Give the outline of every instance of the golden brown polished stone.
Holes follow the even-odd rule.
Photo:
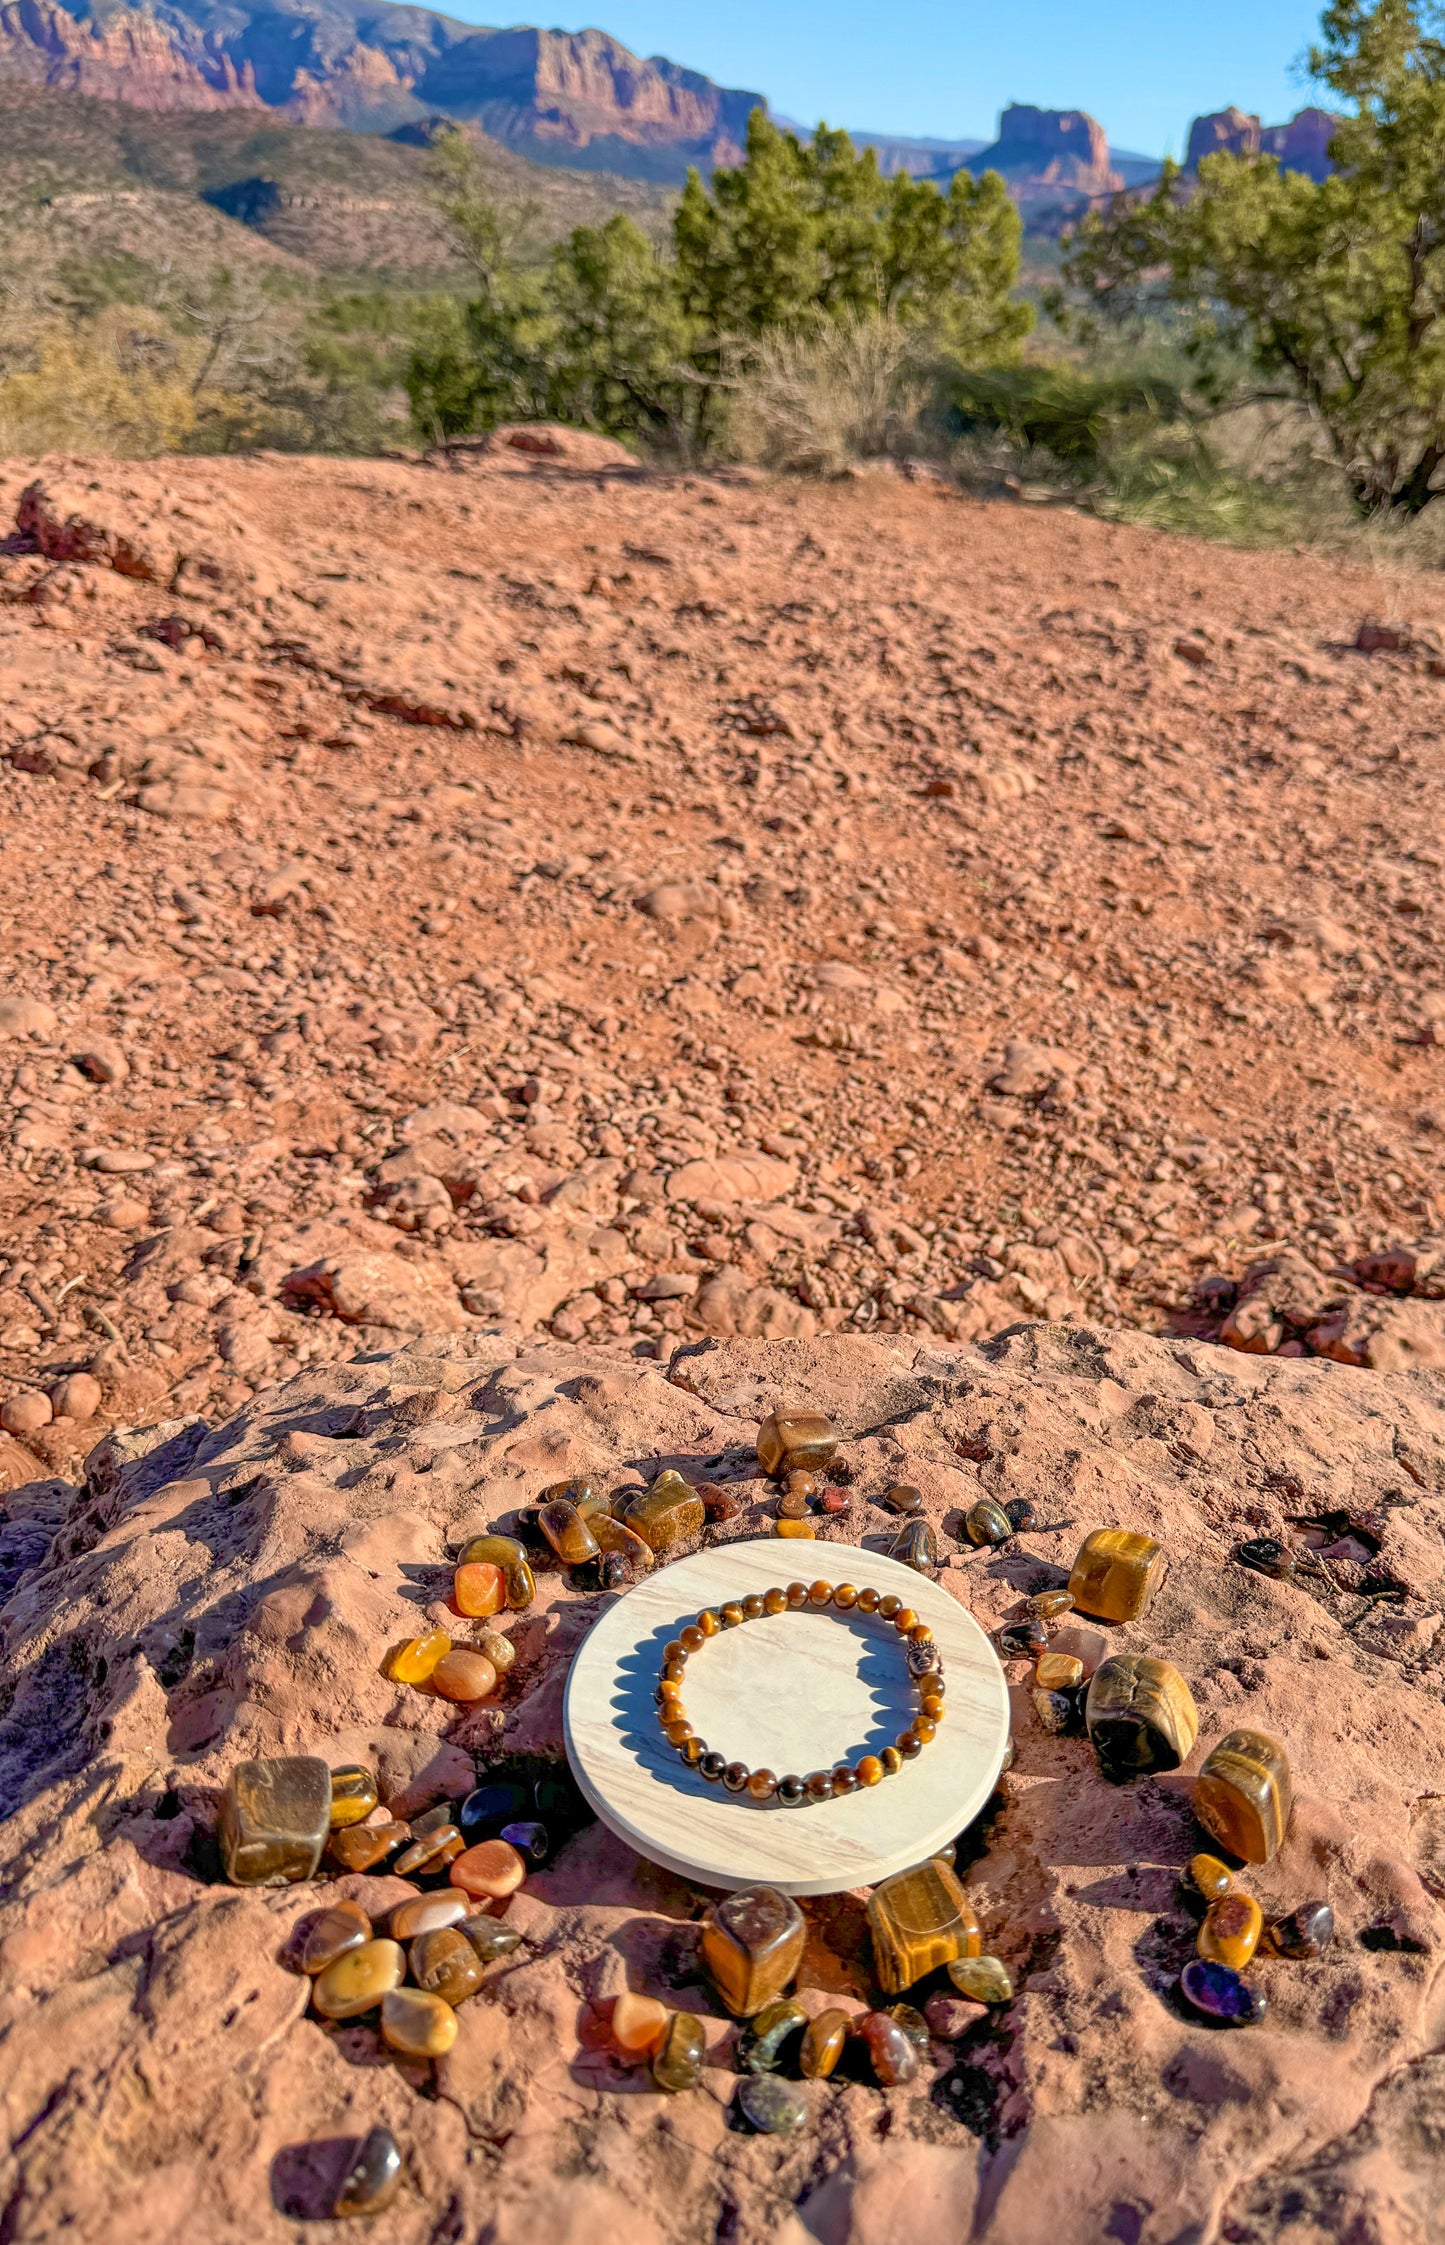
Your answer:
[[[411,1877],[438,1874],[460,1856],[465,1846],[463,1835],[454,1824],[445,1824],[422,1833],[398,1858],[394,1868],[399,1876]]]
[[[951,1867],[939,1857],[884,1880],[871,1894],[867,1907],[877,1979],[888,1994],[899,1995],[930,1971],[963,1956],[977,1956],[981,1949],[981,1932],[971,1903]]]
[[[506,1583],[501,1568],[494,1563],[473,1561],[456,1567],[453,1579],[453,1600],[459,1613],[469,1618],[489,1618],[501,1611],[506,1601]]]
[[[219,1831],[220,1852],[226,1877],[236,1885],[282,1885],[312,1878],[331,1830],[332,1783],[329,1767],[318,1757],[283,1757],[245,1761],[233,1768],[223,1794]]]
[[[411,1685],[419,1685],[428,1681],[437,1663],[451,1648],[451,1638],[438,1628],[408,1641],[392,1656],[389,1673],[394,1681]]]
[[[1199,1929],[1197,1945],[1199,1955],[1209,1961],[1226,1965],[1237,1972],[1243,1972],[1253,1957],[1263,1930],[1263,1912],[1255,1897],[1235,1890],[1220,1897],[1210,1903]]]
[[[764,1473],[773,1476],[796,1470],[812,1471],[828,1463],[836,1453],[838,1438],[832,1423],[823,1415],[805,1411],[772,1413],[760,1427],[757,1439],[757,1454]]]
[[[454,1647],[437,1662],[431,1677],[432,1689],[440,1696],[454,1703],[469,1704],[487,1698],[495,1689],[498,1681],[497,1672],[491,1661],[478,1649]]]
[[[1224,1848],[1248,1862],[1260,1865],[1271,1860],[1285,1837],[1291,1811],[1292,1791],[1288,1756],[1282,1743],[1271,1735],[1243,1727],[1228,1734],[1212,1748],[1201,1769],[1194,1793],[1194,1810],[1201,1823]]]
[[[782,1992],[795,1976],[802,1954],[806,1932],[805,1921],[795,1901],[770,1887],[753,1887],[727,1895],[709,1907],[703,1921],[701,1958],[728,2008],[736,2017],[751,2017]]]
[[[538,1526],[557,1557],[567,1566],[580,1565],[597,1556],[599,1545],[587,1522],[573,1504],[559,1499],[542,1505],[537,1516]]]
[[[499,1631],[490,1631],[483,1634],[475,1648],[488,1659],[499,1676],[507,1674],[513,1666],[517,1657],[515,1646],[510,1637]]]
[[[410,1826],[399,1821],[392,1820],[380,1825],[365,1824],[342,1828],[331,1833],[326,1850],[327,1861],[345,1872],[361,1872],[372,1868],[411,1837]]]
[[[1163,1548],[1146,1535],[1122,1529],[1106,1528],[1092,1531],[1081,1546],[1067,1585],[1077,1609],[1088,1615],[1115,1622],[1134,1620],[1144,1614],[1163,1580],[1167,1564]]]
[[[700,2086],[706,2054],[706,2032],[702,2020],[692,2013],[678,2012],[671,2015],[663,2045],[653,2056],[651,2066],[652,2077],[659,2087],[670,2093],[682,2092]]]
[[[678,1473],[670,1469],[661,1474],[650,1489],[632,1499],[625,1509],[624,1523],[645,1541],[654,1554],[661,1554],[701,1533],[705,1517],[703,1502],[696,1492]]]
[[[379,2123],[359,2142],[334,2199],[331,2210],[335,2218],[370,2216],[387,2208],[396,2197],[403,2176],[403,2163],[400,2150],[390,2130]]]
[[[1040,1656],[1037,1662],[1034,1681],[1040,1689],[1061,1690],[1077,1684],[1083,1680],[1084,1670],[1082,1661],[1074,1656],[1055,1653],[1047,1653]]]
[[[392,1939],[375,1939],[342,1955],[313,1982],[312,2004],[322,2016],[336,2020],[355,2017],[376,2006],[388,1992],[400,1986],[405,1976],[406,1956],[398,1942]]]
[[[379,1806],[379,1790],[375,1773],[361,1766],[348,1765],[331,1770],[331,1795],[330,1824],[333,1831],[364,1821]]]
[[[997,1957],[982,1954],[956,1959],[948,1965],[949,1977],[958,1992],[975,2001],[997,2006],[1011,2001],[1014,1993],[1012,1977],[1006,1965]]]
[[[409,1966],[412,1979],[418,1988],[440,1997],[454,2007],[481,1987],[483,1975],[481,1961],[472,1945],[456,1927],[444,1927],[418,1936],[412,1943],[409,1954]]]
[[[811,1521],[780,1518],[775,1522],[774,1533],[781,1538],[799,1540],[816,1540],[816,1531]]]
[[[449,1875],[450,1883],[476,1898],[500,1900],[514,1892],[523,1882],[526,1867],[523,1858],[510,1843],[498,1837],[480,1842],[461,1853],[451,1864]]]
[[[1143,1655],[1115,1655],[1103,1662],[1090,1682],[1085,1709],[1086,1727],[1105,1775],[1118,1780],[1179,1767],[1192,1750],[1198,1735],[1198,1714],[1186,1680],[1172,1664]]]
[[[610,2025],[611,2034],[619,2050],[631,2058],[646,2057],[661,2049],[668,2033],[669,2015],[665,2006],[656,1999],[625,1990],[614,2002]]]
[[[307,1929],[300,1954],[301,1970],[312,1977],[323,1972],[342,1955],[373,1939],[373,1928],[369,1916],[356,1901],[343,1901],[323,1911]]]
[[[521,1945],[521,1936],[517,1929],[497,1918],[484,1913],[470,1916],[461,1921],[459,1929],[471,1945],[480,1962],[485,1965],[513,1952]]]
[[[524,1609],[532,1603],[535,1596],[535,1580],[523,1546],[517,1539],[498,1533],[490,1532],[469,1541],[459,1554],[458,1565],[477,1563],[494,1564],[501,1569],[506,1589],[507,1606],[514,1610]]]
[[[841,2057],[847,2041],[850,2025],[849,2015],[837,2008],[824,2011],[811,2021],[804,2032],[798,2066],[805,2079],[826,2079],[832,2075]]]
[[[653,1551],[647,1541],[624,1521],[619,1521],[606,1514],[590,1515],[587,1523],[601,1551],[626,1558],[640,1574],[650,1571],[653,1565]]]
[[[381,2032],[387,2045],[401,2054],[421,2058],[437,2058],[445,2055],[457,2041],[458,2021],[454,2010],[440,1997],[415,1988],[397,1987],[382,1997]]]
[[[1073,1610],[1074,1602],[1072,1595],[1067,1589],[1059,1588],[1036,1593],[1027,1600],[1028,1609],[1037,1618],[1045,1621],[1059,1617]]]
[[[459,1924],[465,1919],[469,1907],[465,1897],[454,1891],[417,1896],[399,1905],[390,1913],[389,1931],[393,1939],[400,1941],[413,1940],[442,1928]]]
[[[1186,1868],[1186,1878],[1192,1890],[1208,1904],[1233,1890],[1233,1877],[1226,1865],[1213,1855],[1206,1853],[1199,1853],[1191,1858]]]

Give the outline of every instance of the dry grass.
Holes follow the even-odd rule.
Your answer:
[[[740,458],[780,471],[835,475],[859,462],[919,450],[921,421],[932,387],[908,334],[894,320],[878,319],[820,320],[765,336],[732,386],[728,429],[731,445]]]

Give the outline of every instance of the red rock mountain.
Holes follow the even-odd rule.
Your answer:
[[[1000,172],[1016,194],[1025,195],[1035,190],[1065,191],[1086,195],[1108,194],[1124,186],[1123,176],[1113,168],[1105,129],[1085,111],[1046,111],[1029,105],[1013,104],[1002,112],[996,142],[979,153],[969,167],[977,172],[992,168]]]
[[[1202,158],[1215,153],[1262,154],[1277,156],[1282,169],[1299,172],[1320,181],[1333,170],[1327,147],[1341,120],[1337,116],[1317,107],[1304,108],[1282,126],[1263,127],[1259,116],[1232,107],[1196,118],[1190,128],[1185,169],[1195,171]]]
[[[49,0],[4,0],[0,8],[0,80],[59,88],[98,98],[119,99],[146,110],[205,110],[262,106],[248,62],[237,63],[211,43],[198,28],[168,25],[146,10],[121,7],[103,21],[82,21]]]

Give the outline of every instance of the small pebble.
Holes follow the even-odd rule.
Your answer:
[[[455,1825],[449,1823],[433,1829],[414,1841],[397,1859],[394,1867],[398,1876],[414,1877],[438,1874],[462,1855],[466,1843]]]
[[[1003,1508],[989,1498],[975,1504],[965,1516],[964,1527],[968,1541],[978,1547],[998,1546],[1010,1540],[1014,1532],[1013,1526]]]
[[[487,1914],[468,1916],[459,1922],[458,1929],[470,1943],[481,1962],[485,1965],[514,1952],[521,1944],[521,1935],[515,1928]]]
[[[439,1996],[415,1988],[397,1987],[382,1997],[381,2030],[384,2041],[399,2053],[410,2057],[437,2058],[445,2055],[456,2042],[459,2024],[455,2011]]]
[[[1084,1677],[1083,1662],[1071,1654],[1045,1653],[1039,1657],[1035,1672],[1035,1685],[1044,1690],[1066,1690],[1082,1682]]]
[[[325,1971],[339,1958],[373,1939],[372,1923],[366,1912],[354,1901],[343,1901],[321,1912],[307,1930],[300,1955],[301,1970],[313,1977]]]
[[[917,1487],[906,1484],[895,1484],[885,1492],[882,1501],[889,1510],[900,1515],[916,1514],[922,1510],[924,1502],[923,1494]]]
[[[343,2020],[358,2016],[376,2006],[389,1991],[399,1988],[406,1974],[406,1956],[398,1942],[392,1939],[375,1939],[340,1956],[313,1983],[312,2000],[317,2012],[328,2019]]]
[[[423,1934],[413,1941],[409,1953],[409,1966],[412,1980],[419,1989],[440,1997],[453,2007],[474,1993],[482,1985],[482,1964],[471,1944],[457,1927],[449,1926]]]
[[[403,2174],[402,2156],[392,2132],[383,2125],[376,2125],[360,2142],[333,2201],[332,2213],[335,2218],[366,2216],[385,2210],[396,2197]]]
[[[326,1851],[329,1862],[345,1872],[362,1872],[372,1868],[411,1837],[411,1828],[403,1822],[392,1820],[380,1825],[362,1824],[335,1830],[330,1834]]]
[[[745,2077],[740,2084],[736,2097],[737,2108],[752,2129],[764,2134],[791,2134],[801,2132],[808,2124],[808,2107],[802,2092],[773,2073]]]
[[[1035,1525],[1037,1517],[1036,1508],[1030,1500],[1019,1498],[1006,1501],[1002,1509],[1015,1533],[1025,1533]]]
[[[797,1521],[807,1517],[811,1509],[808,1496],[801,1491],[790,1490],[777,1500],[777,1514],[780,1519]]]
[[[911,2004],[903,2001],[888,2007],[888,2014],[900,2028],[922,2060],[927,2060],[929,2053],[930,2034],[924,2014]]]
[[[390,1667],[390,1675],[395,1682],[417,1685],[428,1681],[438,1662],[451,1648],[451,1638],[442,1630],[434,1630],[410,1640],[394,1655]]]
[[[49,1390],[50,1400],[56,1417],[84,1423],[94,1417],[101,1405],[103,1393],[100,1383],[89,1372],[77,1372],[57,1381]]]
[[[453,1891],[411,1898],[392,1910],[389,1922],[390,1933],[397,1941],[409,1941],[441,1929],[458,1925],[467,1917],[467,1903],[463,1896]]]
[[[858,2025],[858,2030],[866,2044],[870,2061],[877,2079],[884,2086],[900,2085],[913,2079],[919,2070],[920,2058],[918,2049],[898,2021],[886,2011],[873,2011],[864,2015]]]
[[[706,2031],[702,2020],[692,2013],[677,2012],[672,2015],[662,2047],[654,2054],[651,2063],[652,2078],[660,2089],[675,2094],[700,2086],[706,2054]]]
[[[804,2031],[799,2057],[799,2069],[805,2079],[828,2079],[836,2068],[845,2048],[850,2029],[849,2015],[840,2009],[827,2009],[812,2020]]]
[[[451,1884],[474,1897],[501,1900],[521,1887],[527,1867],[518,1851],[505,1840],[497,1838],[481,1842],[465,1850],[451,1864],[449,1874]]]
[[[453,1579],[453,1601],[459,1613],[470,1618],[489,1618],[500,1612],[505,1604],[505,1580],[501,1568],[491,1562],[470,1562],[456,1568]]]
[[[851,1508],[853,1499],[847,1489],[828,1487],[823,1492],[816,1508],[825,1515],[838,1516],[848,1512]]]
[[[938,1550],[936,1538],[928,1521],[921,1517],[907,1519],[890,1547],[889,1556],[923,1574],[935,1575],[938,1568]]]
[[[669,2028],[669,2015],[665,2006],[656,1999],[625,1990],[614,2002],[610,2023],[612,2037],[619,2050],[628,2058],[650,2057],[663,2048]]]
[[[1065,1587],[1037,1592],[1027,1600],[1028,1608],[1039,1620],[1047,1621],[1056,1618],[1073,1610],[1075,1602],[1072,1595]]]
[[[1242,2026],[1256,2023],[1263,2018],[1267,2009],[1267,2000],[1262,1990],[1247,1982],[1230,1966],[1196,1957],[1186,1965],[1180,1977],[1180,1989],[1186,2001],[1201,2014],[1228,2026]]]
[[[1034,1688],[1029,1696],[1042,1729],[1053,1735],[1063,1735],[1079,1727],[1079,1712],[1076,1700],[1068,1693]]]
[[[1011,2002],[1015,1990],[1010,1972],[1001,1960],[990,1955],[954,1959],[947,1967],[949,1977],[960,1995],[985,2005],[996,2005]]]
[[[364,1822],[379,1806],[379,1787],[374,1773],[364,1767],[348,1765],[331,1770],[331,1796],[330,1823],[333,1831]]]
[[[810,1520],[779,1518],[775,1524],[775,1534],[782,1538],[816,1540],[816,1532]]]
[[[1270,1921],[1266,1930],[1265,1943],[1275,1954],[1292,1959],[1307,1960],[1320,1956],[1333,1939],[1335,1929],[1334,1912],[1326,1901],[1314,1901],[1300,1906],[1290,1913]]]
[[[1258,1900],[1246,1893],[1233,1889],[1209,1903],[1196,1939],[1200,1957],[1242,1972],[1252,1959],[1263,1931],[1263,1916]]]
[[[715,1523],[735,1519],[745,1508],[744,1500],[735,1489],[712,1482],[705,1482],[698,1485],[696,1494],[702,1499],[706,1521]]]
[[[430,1679],[434,1692],[449,1701],[460,1704],[471,1704],[486,1698],[495,1690],[498,1680],[497,1671],[482,1652],[456,1647],[441,1657],[434,1666]]]
[[[7,1399],[0,1407],[0,1428],[13,1435],[21,1437],[38,1431],[52,1422],[54,1411],[48,1395],[35,1391],[25,1391]]]
[[[1047,1651],[1048,1640],[1044,1625],[1031,1615],[1001,1625],[996,1632],[996,1640],[1000,1653],[1005,1657],[1023,1657],[1036,1658]]]
[[[499,1837],[518,1852],[529,1866],[535,1867],[545,1863],[551,1851],[550,1836],[545,1826],[539,1821],[528,1820],[514,1822],[504,1826]]]
[[[499,1677],[505,1675],[512,1669],[517,1657],[516,1648],[510,1638],[503,1633],[490,1631],[483,1634],[478,1643],[477,1650],[489,1661]]]
[[[1237,1561],[1247,1567],[1271,1577],[1283,1579],[1291,1576],[1295,1570],[1295,1561],[1284,1545],[1272,1538],[1259,1538],[1246,1541],[1236,1548],[1234,1555]]]
[[[1207,1853],[1198,1853],[1191,1858],[1181,1877],[1180,1886],[1182,1897],[1198,1910],[1201,1903],[1206,1906],[1233,1890],[1233,1875],[1219,1858]]]
[[[961,2038],[974,2026],[989,2015],[985,2004],[963,1997],[939,1992],[930,1997],[925,2007],[925,2016],[931,2035],[942,2041],[955,2041]]]

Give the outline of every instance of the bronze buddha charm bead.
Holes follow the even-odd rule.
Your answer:
[[[929,1625],[896,1595],[820,1579],[809,1584],[793,1583],[705,1610],[664,1645],[660,1677],[654,1696],[660,1729],[668,1745],[706,1781],[761,1806],[791,1807],[843,1797],[895,1774],[933,1739],[945,1710],[943,1665]],[[753,1769],[706,1745],[686,1717],[681,1698],[688,1660],[721,1631],[789,1611],[831,1610],[872,1614],[889,1623],[904,1649],[908,1675],[918,1692],[918,1711],[911,1724],[878,1754],[865,1754],[856,1762],[801,1775]]]

